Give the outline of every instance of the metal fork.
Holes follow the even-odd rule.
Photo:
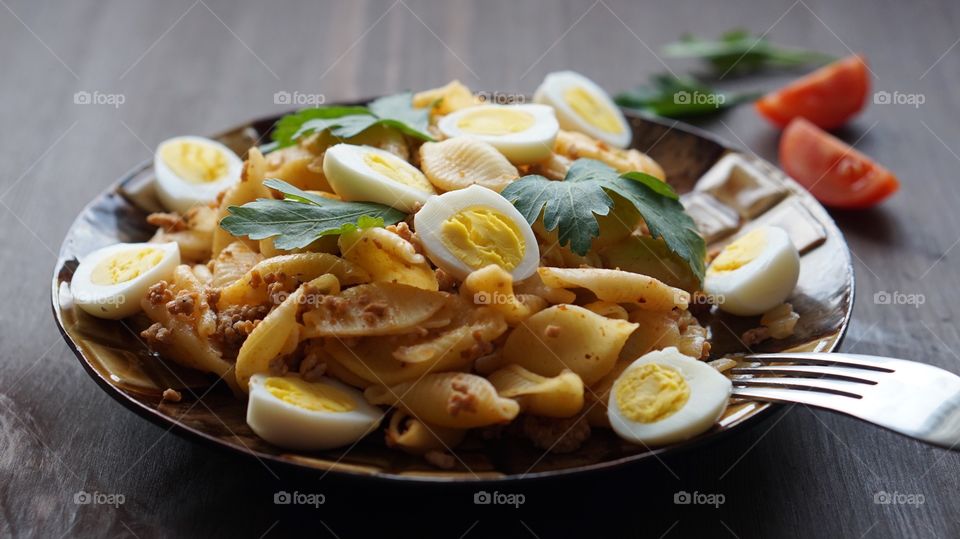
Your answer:
[[[759,366],[742,366],[731,369],[733,375],[753,375],[733,377],[733,395],[747,399],[784,403],[798,403],[843,413],[925,442],[950,449],[960,445],[960,377],[943,369],[917,362],[876,356],[836,353],[798,353],[763,353],[744,355],[743,361],[764,363]]]

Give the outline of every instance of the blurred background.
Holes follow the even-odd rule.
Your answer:
[[[897,173],[902,190],[878,209],[832,213],[850,243],[857,276],[857,305],[843,350],[916,359],[960,372],[956,263],[960,238],[957,174],[960,148],[960,45],[960,3],[946,2],[784,0],[635,2],[624,0],[426,0],[262,2],[216,0],[102,1],[0,0],[0,171],[0,266],[7,270],[0,289],[0,503],[0,536],[110,535],[115,536],[278,535],[304,524],[314,534],[342,537],[362,536],[361,523],[336,518],[356,509],[370,515],[443,508],[442,536],[563,536],[556,515],[573,514],[599,530],[625,523],[618,535],[673,536],[708,533],[712,536],[948,537],[960,534],[960,513],[955,498],[959,457],[831,414],[791,407],[756,428],[690,453],[601,476],[490,488],[526,495],[520,509],[473,505],[474,488],[431,488],[302,477],[190,442],[150,424],[116,404],[89,379],[59,336],[49,312],[50,276],[61,240],[82,206],[134,166],[151,158],[158,142],[175,135],[216,133],[244,121],[292,109],[279,95],[321,96],[326,103],[438,86],[456,78],[477,92],[531,93],[551,70],[579,70],[615,95],[662,73],[699,73],[703,63],[664,57],[662,47],[688,33],[709,39],[739,27],[778,43],[837,56],[863,52],[870,62],[873,90],[923,96],[923,104],[872,103],[837,135]],[[694,121],[723,139],[776,163],[778,133],[747,104]],[[772,91],[807,69],[708,78],[721,91]],[[297,510],[272,503],[276,491],[297,489],[326,494],[326,505]],[[677,491],[723,494],[717,507],[674,504]],[[73,503],[78,491],[123,494],[123,503],[115,506]],[[889,305],[874,300],[880,292],[923,295],[923,305]],[[878,493],[911,494],[918,504],[884,503]],[[429,522],[423,518],[384,522]]]

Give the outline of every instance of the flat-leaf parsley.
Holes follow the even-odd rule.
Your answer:
[[[704,276],[705,243],[690,216],[686,214],[675,191],[666,183],[645,173],[635,172],[620,174],[606,164],[590,159],[580,159],[575,161],[562,181],[554,181],[538,175],[528,175],[510,184],[501,194],[511,201],[531,225],[543,214],[543,225],[548,231],[557,230],[559,245],[569,245],[574,254],[585,255],[590,250],[592,240],[600,234],[596,215],[608,215],[614,204],[611,193],[617,194],[635,207],[642,217],[652,237],[663,239],[668,249],[685,261],[699,280]]]

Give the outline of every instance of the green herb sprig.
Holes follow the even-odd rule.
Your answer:
[[[757,98],[760,94],[750,93],[720,92],[691,77],[677,77],[666,74],[652,76],[650,83],[617,95],[614,100],[620,106],[660,116],[672,118],[688,118],[715,114],[723,110]]]
[[[229,206],[230,215],[221,220],[220,226],[234,236],[247,236],[255,240],[275,237],[275,248],[286,250],[301,248],[324,236],[341,234],[360,228],[380,227],[398,222],[406,218],[406,214],[389,206],[366,202],[349,202],[327,198],[306,192],[279,179],[267,179],[263,185],[283,193],[284,199],[261,199],[239,206]]]
[[[696,58],[705,60],[715,74],[722,77],[730,73],[743,74],[754,72],[769,68],[792,68],[826,63],[834,59],[829,55],[814,51],[785,47],[773,44],[764,37],[752,35],[749,31],[742,29],[734,29],[723,34],[716,40],[698,38],[690,35],[683,36],[680,41],[668,44],[661,49],[665,56],[677,58]]]
[[[429,112],[427,108],[420,109],[412,107],[412,94],[408,92],[384,97],[374,100],[367,106],[331,106],[308,108],[282,117],[278,122],[272,134],[274,143],[267,146],[268,151],[293,145],[300,139],[313,133],[329,130],[332,135],[339,138],[351,138],[372,127],[379,125],[394,128],[409,136],[426,141],[434,140],[427,130],[429,122]]]
[[[554,181],[538,175],[525,176],[511,183],[501,194],[513,204],[531,225],[542,215],[544,227],[549,231],[557,230],[559,245],[569,245],[574,254],[585,255],[590,250],[592,240],[601,233],[596,216],[608,215],[614,204],[611,194],[617,194],[634,206],[643,218],[652,237],[663,239],[668,249],[688,264],[695,275],[702,281],[704,273],[705,243],[690,216],[686,214],[675,191],[666,183],[645,173],[635,172],[620,174],[606,164],[590,159],[580,159],[575,161],[562,181]]]

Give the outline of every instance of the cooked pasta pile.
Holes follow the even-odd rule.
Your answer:
[[[459,82],[407,97],[408,110],[424,115],[422,126],[373,103],[367,112],[306,113],[278,125],[277,148],[249,148],[238,179],[211,199],[149,216],[157,235],[124,261],[97,262],[92,282],[107,263],[109,287],[147,276],[150,246],[174,243],[179,263],[159,279],[156,274],[138,305],[153,323],[142,335],[159,356],[222,378],[240,399],[248,399],[248,424],[263,439],[287,448],[310,450],[347,446],[376,430],[383,419],[386,444],[446,467],[470,428],[488,435],[528,437],[536,446],[555,451],[575,451],[595,428],[611,428],[635,443],[670,443],[710,427],[726,405],[730,382],[704,362],[711,350],[707,332],[689,310],[692,293],[701,293],[703,254],[686,255],[661,224],[674,214],[654,215],[641,202],[652,201],[683,216],[666,184],[663,169],[646,154],[615,146],[629,144],[629,126],[601,89],[568,77],[557,79],[577,91],[544,84],[532,105],[483,105]],[[204,180],[182,180],[197,154],[211,179],[227,173],[229,163],[183,146],[164,150],[168,168],[187,188]],[[572,202],[568,212],[556,216],[559,198],[535,197],[538,182],[569,185]],[[586,219],[576,217],[577,206],[602,206]],[[182,201],[176,189],[163,188],[162,200]],[[616,191],[616,181],[630,182],[632,192]],[[712,385],[705,386],[697,369],[703,366]],[[132,314],[125,309],[106,316],[117,317]]]

